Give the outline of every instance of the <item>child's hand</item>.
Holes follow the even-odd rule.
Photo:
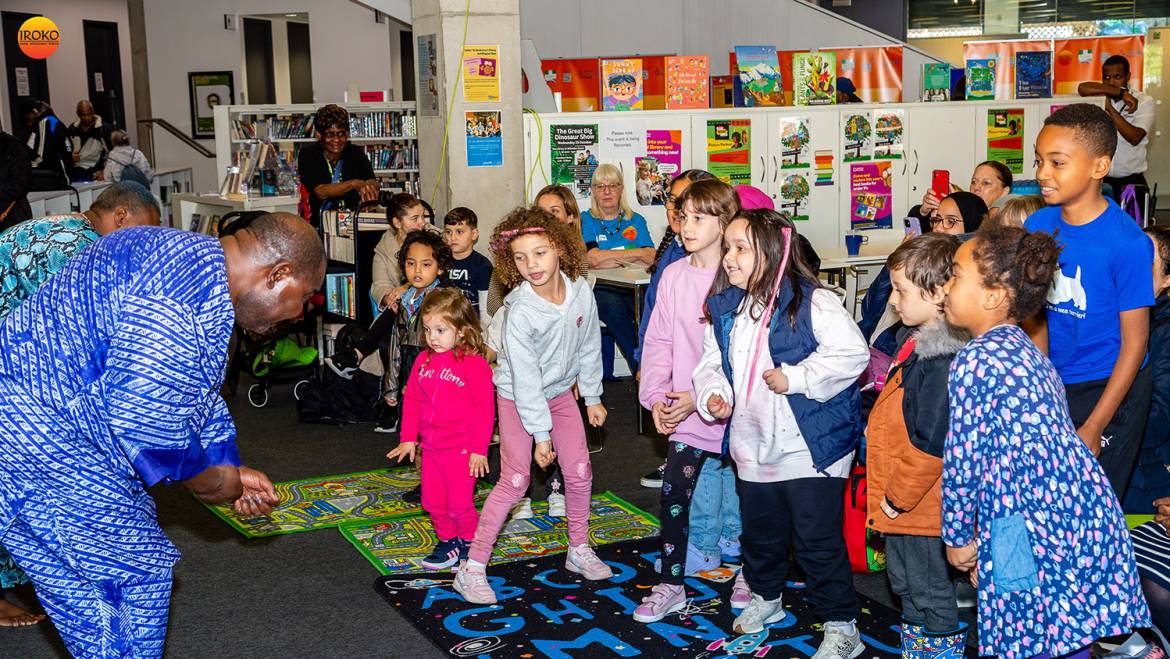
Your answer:
[[[779,394],[783,394],[787,393],[789,386],[789,382],[787,378],[783,373],[781,368],[773,368],[763,372],[762,376],[764,381],[772,392]]]
[[[385,400],[386,404],[391,407],[395,407],[399,404],[396,398],[388,398],[386,399]]]
[[[708,412],[716,419],[726,419],[730,417],[732,413],[732,405],[724,400],[719,394],[713,394],[708,398],[707,405]]]
[[[887,499],[883,497],[879,504],[882,511],[890,520],[895,519],[899,516],[899,512],[894,509]]]
[[[656,429],[660,434],[667,435],[673,432],[677,425],[665,422],[663,416],[668,407],[664,402],[657,402],[652,407],[651,412],[653,421]]]
[[[1087,446],[1094,456],[1098,456],[1101,451],[1102,429],[1094,428],[1087,423],[1077,429],[1077,434]]]
[[[478,478],[486,476],[490,470],[488,463],[487,457],[483,455],[471,453],[469,459],[469,464],[470,476]]]
[[[556,459],[556,453],[553,451],[551,441],[544,441],[536,444],[534,451],[534,460],[542,469],[548,467]]]
[[[673,401],[665,410],[663,417],[666,423],[676,426],[684,420],[695,411],[695,407],[693,397],[689,391],[666,392],[665,397]]]
[[[977,566],[969,572],[969,581],[972,587],[978,590],[978,571]]]
[[[593,405],[589,405],[586,407],[587,417],[590,424],[594,427],[601,427],[604,423],[607,416],[607,411],[603,404],[599,404]]]
[[[401,442],[399,446],[387,453],[386,456],[389,460],[396,460],[400,464],[404,458],[408,458],[412,464],[415,460],[417,446],[417,442]]]
[[[977,565],[977,544],[973,541],[964,547],[958,548],[947,546],[946,551],[947,558],[951,565],[961,571],[968,571],[974,569]]]

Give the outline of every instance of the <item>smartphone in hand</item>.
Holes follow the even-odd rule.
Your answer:
[[[915,216],[909,216],[904,219],[905,236],[918,236],[922,235],[921,224],[920,218]]]
[[[948,196],[951,191],[949,170],[933,170],[932,177],[931,189],[940,200]]]

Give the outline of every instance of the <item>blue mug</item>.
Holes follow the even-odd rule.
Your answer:
[[[868,237],[858,234],[846,234],[845,239],[848,256],[858,256],[862,244],[868,242]]]

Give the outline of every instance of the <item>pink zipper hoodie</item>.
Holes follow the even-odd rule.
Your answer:
[[[671,404],[664,394],[673,391],[688,391],[695,398],[692,375],[703,354],[703,339],[707,324],[704,319],[703,306],[717,270],[699,268],[690,264],[688,256],[670,264],[663,272],[658,284],[657,295],[643,344],[639,390],[639,401],[648,411],[659,401]],[[707,422],[694,411],[679,424],[671,438],[696,448],[715,453],[721,452],[725,421]]]
[[[438,354],[425,349],[420,354],[411,373],[403,399],[401,442],[414,442],[422,440],[422,447],[428,450],[467,449],[473,453],[486,456],[492,433],[495,410],[491,368],[483,357],[476,355],[457,357],[454,350]]]

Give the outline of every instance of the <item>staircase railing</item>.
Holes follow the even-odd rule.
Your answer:
[[[149,162],[156,162],[154,145],[155,145],[153,130],[155,126],[160,127],[203,156],[209,158],[215,158],[216,154],[165,119],[157,118],[140,118],[136,122],[147,125],[149,132]]]

